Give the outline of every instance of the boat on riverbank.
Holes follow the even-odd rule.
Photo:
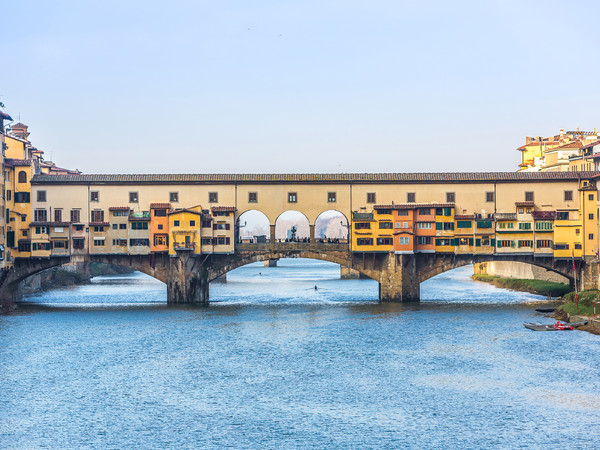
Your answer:
[[[524,322],[523,325],[527,328],[534,331],[557,331],[574,330],[573,326],[565,324],[558,322],[554,324],[542,324],[536,323]]]

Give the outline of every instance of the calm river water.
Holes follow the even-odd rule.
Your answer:
[[[252,447],[261,448],[387,447],[444,448],[539,447],[600,448],[600,337],[578,331],[549,333],[528,331],[522,321],[552,321],[533,312],[544,299],[471,281],[469,267],[443,274],[423,284],[420,305],[377,304],[377,284],[369,280],[339,280],[339,266],[308,260],[282,260],[276,269],[253,264],[230,273],[227,283],[212,283],[210,308],[166,307],[166,286],[141,274],[97,278],[89,285],[53,291],[27,298],[16,314],[0,317],[0,448]]]

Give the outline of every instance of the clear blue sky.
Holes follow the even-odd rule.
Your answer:
[[[6,104],[6,111],[30,126],[32,142],[59,164],[87,172],[282,172],[477,171],[516,170],[519,159],[518,148],[527,135],[550,135],[564,129],[599,127],[599,43],[596,20],[600,15],[600,1],[352,1],[111,1],[21,1],[3,2],[0,15],[3,54],[0,73],[0,100]]]

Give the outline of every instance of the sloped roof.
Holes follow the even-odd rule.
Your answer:
[[[590,178],[598,174],[593,172],[453,172],[446,173],[332,173],[294,174],[115,174],[37,175],[32,178],[32,184],[191,184],[239,184],[250,183],[254,184],[293,183],[321,184],[326,183],[357,183],[361,184],[382,183],[436,183],[469,182],[491,182],[573,180],[581,178]]]

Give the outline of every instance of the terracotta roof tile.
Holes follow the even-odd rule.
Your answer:
[[[210,209],[214,212],[235,212],[236,210],[236,208],[234,207],[220,206],[215,206]]]
[[[31,159],[16,159],[8,158],[4,161],[6,165],[19,166],[29,166],[33,163]]]
[[[109,211],[130,211],[130,207],[122,206],[117,206],[113,207],[109,207]]]
[[[150,205],[150,209],[169,209],[171,208],[171,204],[169,203],[151,203]]]
[[[193,184],[202,184],[257,183],[262,184],[287,182],[294,183],[346,183],[350,182],[367,184],[374,183],[436,183],[459,182],[492,182],[529,181],[572,180],[580,178],[590,178],[596,174],[592,172],[460,172],[458,173],[324,173],[302,174],[90,174],[68,175],[35,175],[32,179],[32,184]]]
[[[403,210],[408,209],[429,208],[433,208],[454,207],[456,203],[403,203],[405,204],[381,205],[376,205],[372,208],[377,209],[386,209]]]
[[[532,201],[524,201],[520,202],[515,202],[515,206],[520,207],[531,207],[535,206],[534,202]]]

